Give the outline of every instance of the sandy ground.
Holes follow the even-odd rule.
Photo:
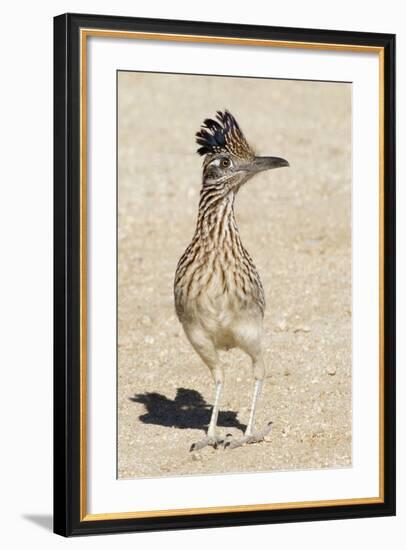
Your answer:
[[[123,478],[231,472],[343,467],[351,465],[351,86],[346,84],[127,73],[119,73],[118,186],[118,477]],[[210,416],[214,387],[209,372],[190,346],[175,315],[172,288],[176,263],[194,233],[201,176],[201,160],[195,153],[194,135],[203,119],[226,107],[234,114],[258,153],[281,156],[290,160],[291,168],[259,175],[242,189],[236,201],[236,214],[242,238],[261,275],[267,299],[265,322],[264,355],[268,373],[256,420],[257,429],[273,420],[273,431],[266,442],[230,450],[206,448],[197,453],[189,453],[189,446],[204,435]],[[224,354],[226,381],[219,421],[220,430],[238,437],[247,422],[253,384],[249,358],[237,349]]]

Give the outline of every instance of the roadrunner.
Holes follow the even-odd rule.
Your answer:
[[[232,448],[249,443],[262,441],[271,430],[271,422],[262,431],[254,432],[253,427],[256,407],[265,375],[265,368],[261,348],[261,342],[265,300],[263,287],[254,263],[242,244],[234,214],[234,203],[236,195],[240,188],[257,173],[274,168],[289,166],[287,161],[278,157],[260,157],[255,155],[235,118],[227,110],[217,112],[216,120],[206,118],[195,138],[200,147],[197,152],[203,157],[203,178],[195,233],[191,243],[178,262],[174,284],[175,309],[186,335],[192,346],[210,370],[215,383],[215,395],[214,404],[206,437],[193,444],[190,450],[198,450],[208,445],[215,447],[219,445]],[[250,416],[244,436],[237,440],[221,437],[216,429],[224,377],[223,367],[219,359],[218,350],[228,350],[234,347],[240,348],[251,357],[255,381]]]

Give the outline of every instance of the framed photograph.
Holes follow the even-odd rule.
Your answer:
[[[68,14],[54,19],[54,211],[55,319],[54,344],[54,531],[63,536],[395,515],[395,35]]]

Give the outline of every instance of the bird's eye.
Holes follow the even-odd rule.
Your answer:
[[[230,166],[231,162],[228,158],[223,158],[221,162],[221,166],[224,168],[226,168]]]

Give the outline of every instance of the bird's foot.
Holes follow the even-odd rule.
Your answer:
[[[190,451],[197,451],[207,446],[211,446],[216,449],[219,447],[225,447],[230,440],[232,434],[228,434],[225,436],[221,436],[215,435],[210,436],[208,435],[202,439],[191,445]]]
[[[242,438],[235,440],[228,440],[224,445],[225,448],[231,449],[246,445],[246,444],[257,443],[264,441],[265,437],[271,432],[272,428],[272,422],[269,422],[266,428],[258,432],[251,434],[245,434]]]

